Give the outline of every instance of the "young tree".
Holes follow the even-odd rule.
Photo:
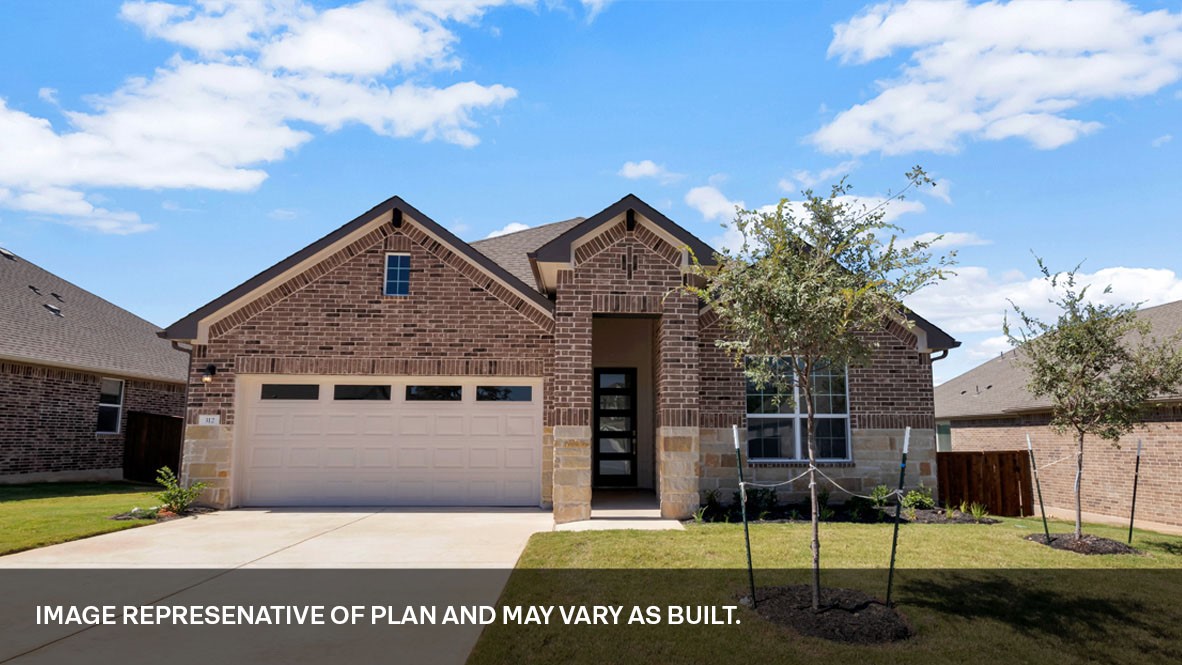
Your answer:
[[[907,175],[907,187],[873,207],[858,202],[844,178],[824,197],[805,190],[803,202],[795,204],[783,199],[773,211],[738,210],[733,224],[743,239],[739,249],[722,249],[715,257],[717,266],[705,266],[694,260],[695,281],[687,288],[706,302],[718,314],[724,337],[717,343],[761,390],[773,389],[776,404],[793,399],[794,382],[806,407],[812,534],[812,608],[820,606],[820,556],[814,376],[820,370],[867,363],[875,348],[866,333],[883,329],[891,320],[910,326],[900,300],[945,277],[953,255],[934,260],[928,250],[934,241],[896,242],[899,228],[885,221],[888,203],[901,199],[907,190],[933,183],[918,166]]]
[[[1137,305],[1104,305],[1087,300],[1088,287],[1077,284],[1078,266],[1070,272],[1052,274],[1041,259],[1037,259],[1039,269],[1056,297],[1050,301],[1060,311],[1055,322],[1047,323],[1010,302],[1022,325],[1015,335],[1007,317],[1002,328],[1009,342],[1017,347],[1016,362],[1030,372],[1027,387],[1031,394],[1051,399],[1052,415],[1051,426],[1060,433],[1072,432],[1078,445],[1075,490],[1076,517],[1073,537],[1082,537],[1082,483],[1085,435],[1097,436],[1118,446],[1119,438],[1137,426],[1153,397],[1176,391],[1182,378],[1182,347],[1177,336],[1162,342],[1152,338],[1149,323],[1137,317]],[[1112,292],[1110,286],[1104,289],[1105,294]]]

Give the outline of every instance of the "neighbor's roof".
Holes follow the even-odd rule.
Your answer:
[[[0,359],[92,371],[119,376],[150,379],[174,383],[187,381],[188,355],[157,336],[159,327],[86,291],[9,251],[0,252]],[[46,305],[57,308],[62,316],[53,313]]]
[[[585,218],[577,217],[568,220],[551,223],[491,238],[470,242],[472,246],[527,284],[536,284],[528,255],[570,229],[583,222]]]
[[[961,418],[1005,415],[1021,412],[1047,410],[1052,406],[1049,398],[1037,398],[1025,390],[1030,374],[1016,359],[1020,351],[1010,350],[967,372],[936,387],[934,392],[936,418]],[[1151,325],[1152,336],[1162,339],[1182,331],[1182,300],[1144,309],[1138,312],[1138,317]]]

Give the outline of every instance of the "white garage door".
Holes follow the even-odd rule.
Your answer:
[[[456,379],[392,377],[305,376],[301,377],[243,376],[239,378],[238,456],[236,462],[239,504],[251,506],[309,506],[418,505],[501,506],[540,504],[542,417],[542,391],[540,379]]]

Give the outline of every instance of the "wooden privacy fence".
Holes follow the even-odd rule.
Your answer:
[[[123,474],[125,479],[140,482],[155,482],[158,469],[166,465],[179,475],[184,423],[182,418],[138,412],[128,412],[124,451]]]
[[[1026,450],[974,452],[937,452],[937,470],[940,502],[946,507],[958,507],[962,502],[983,504],[991,514],[1001,516],[1029,516],[1035,513],[1030,462]]]

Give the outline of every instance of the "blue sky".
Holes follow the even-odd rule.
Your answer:
[[[1059,269],[1081,262],[1089,280],[1115,287],[1111,300],[1159,303],[1182,299],[1178,260],[1182,165],[1182,5],[1156,2],[887,4],[754,2],[505,2],[474,0],[338,3],[276,2],[3,2],[0,14],[0,245],[158,324],[167,324],[395,193],[466,239],[596,212],[631,191],[709,241],[724,242],[732,205],[760,207],[846,175],[868,201],[902,185],[906,169],[921,163],[942,185],[893,207],[891,216],[910,236],[940,232],[959,254],[958,276],[913,298],[909,304],[966,344],[934,367],[940,382],[1000,352],[1000,321],[1009,299],[1043,313],[1046,292],[1035,279],[1033,251]]]

